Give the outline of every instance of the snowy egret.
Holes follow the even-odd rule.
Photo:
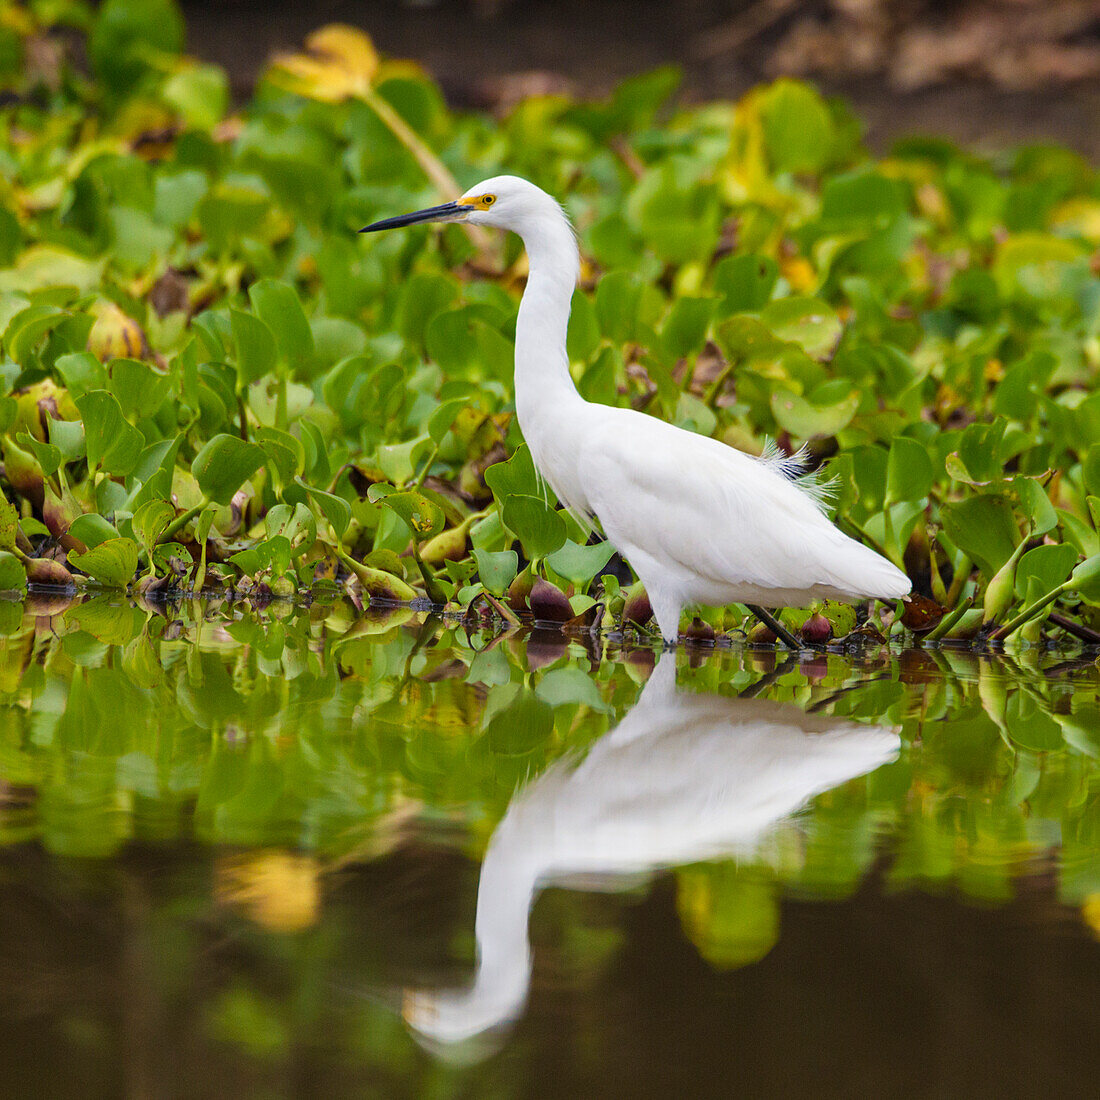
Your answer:
[[[514,231],[522,238],[529,257],[529,276],[518,313],[515,348],[515,403],[519,422],[537,469],[565,506],[584,523],[596,516],[610,542],[628,561],[644,585],[665,644],[677,642],[681,610],[688,605],[745,604],[793,648],[800,643],[764,609],[804,605],[818,599],[900,598],[911,590],[907,576],[879,554],[840,532],[822,511],[821,492],[796,480],[803,463],[773,452],[757,459],[715,440],[676,427],[638,411],[588,402],[579,395],[570,373],[566,336],[571,299],[579,272],[579,252],[571,224],[559,204],[543,190],[521,178],[504,175],[483,181],[454,202],[372,223],[362,233],[421,223],[460,221]]]
[[[487,1034],[515,1020],[524,1006],[532,973],[527,919],[539,891],[550,885],[606,890],[627,888],[656,869],[722,857],[768,858],[776,852],[776,826],[812,797],[896,758],[901,742],[895,731],[827,716],[808,715],[794,706],[769,701],[676,691],[674,658],[665,654],[627,717],[594,744],[582,761],[560,760],[515,795],[489,842],[480,875],[475,920],[478,970],[468,989],[406,992],[402,1011],[408,1025],[436,1052],[462,1058],[484,1054]],[[481,1038],[482,1051],[467,1049]]]

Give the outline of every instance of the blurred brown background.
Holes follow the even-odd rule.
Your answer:
[[[1029,141],[1058,140],[1100,160],[1100,0],[749,0],[335,0],[315,5],[257,0],[186,2],[191,52],[227,67],[239,94],[245,94],[272,52],[296,47],[310,29],[327,22],[349,22],[367,30],[386,54],[418,60],[437,77],[453,105],[503,108],[526,92],[562,89],[585,95],[602,93],[623,77],[672,61],[685,72],[683,95],[692,99],[736,96],[754,83],[781,75],[803,76],[853,99],[873,145],[880,148],[894,136],[915,131],[940,133],[985,151]]]

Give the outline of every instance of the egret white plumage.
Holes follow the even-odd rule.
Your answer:
[[[840,532],[822,511],[820,495],[795,480],[802,464],[772,453],[757,459],[715,440],[676,427],[638,411],[588,402],[581,397],[571,377],[565,342],[571,299],[579,272],[579,252],[571,224],[559,204],[543,190],[521,178],[504,175],[483,181],[454,202],[376,222],[361,231],[370,232],[425,222],[462,221],[514,231],[522,238],[529,257],[529,274],[515,329],[515,411],[536,467],[563,504],[579,517],[597,517],[610,542],[628,561],[644,585],[665,643],[677,641],[681,611],[688,605],[746,604],[792,647],[798,643],[764,608],[802,606],[819,599],[897,598],[910,592],[909,578],[881,555]]]

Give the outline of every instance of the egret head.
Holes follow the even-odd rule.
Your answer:
[[[553,198],[529,181],[510,175],[500,175],[476,184],[456,201],[379,221],[365,227],[359,232],[371,232],[425,222],[447,222],[458,221],[516,231],[521,234],[549,215],[562,218],[561,208]]]
[[[402,1016],[418,1042],[436,1057],[452,1064],[470,1064],[481,1061],[498,1050],[509,1034],[510,1026],[522,1010],[523,996],[518,1003],[503,1003],[495,998],[486,998],[478,992],[453,990],[433,992],[406,990],[402,1001]]]

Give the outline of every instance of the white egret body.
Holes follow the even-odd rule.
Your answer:
[[[662,868],[722,857],[769,859],[776,825],[813,796],[885,764],[897,755],[901,741],[894,731],[826,716],[808,715],[793,706],[761,700],[676,692],[674,659],[664,655],[633,708],[618,726],[594,744],[582,761],[559,760],[514,797],[490,840],[480,874],[475,921],[478,962],[474,983],[466,989],[406,994],[403,1009],[406,1021],[441,1054],[515,1019],[525,1004],[531,976],[528,916],[539,890],[553,884],[603,890],[637,884],[637,877]]]
[[[571,300],[579,270],[579,253],[571,225],[558,203],[541,189],[517,176],[498,176],[477,185],[456,202],[375,223],[366,232],[424,221],[463,221],[510,230],[521,236],[529,255],[529,276],[518,314],[515,353],[515,410],[536,467],[565,506],[580,517],[597,516],[608,538],[642,580],[664,640],[677,640],[681,610],[689,604],[720,605],[736,602],[766,607],[803,606],[816,599],[897,598],[910,592],[909,578],[881,555],[841,533],[822,512],[819,498],[791,478],[799,464],[776,457],[754,458],[713,439],[684,430],[637,411],[588,402],[579,395],[570,373],[565,341]]]

